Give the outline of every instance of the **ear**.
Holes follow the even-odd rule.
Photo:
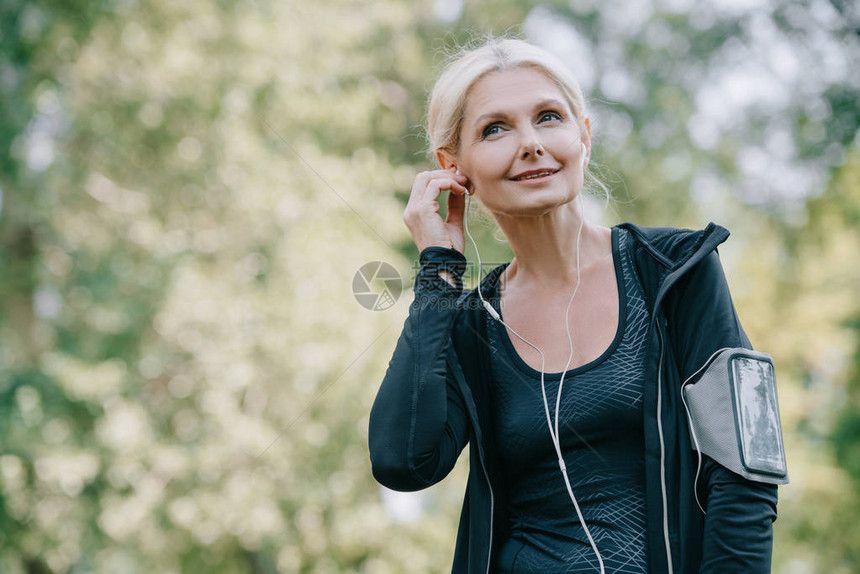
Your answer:
[[[436,155],[437,161],[442,169],[447,169],[457,166],[456,158],[448,152],[441,149],[436,150]]]

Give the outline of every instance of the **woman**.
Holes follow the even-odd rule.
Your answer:
[[[415,298],[370,415],[369,444],[374,477],[395,490],[420,490],[445,478],[467,442],[470,446],[470,471],[452,572],[769,572],[778,483],[787,483],[771,365],[766,355],[753,352],[734,311],[716,251],[729,232],[713,223],[701,231],[642,228],[629,223],[607,228],[585,220],[581,198],[592,138],[581,90],[565,66],[548,53],[520,40],[494,40],[455,59],[440,77],[429,101],[428,132],[440,169],[418,174],[403,217],[419,250],[421,267],[415,282]],[[494,216],[516,257],[491,271],[473,291],[463,292],[464,222],[472,194]],[[438,196],[449,190],[447,220],[438,215]]]

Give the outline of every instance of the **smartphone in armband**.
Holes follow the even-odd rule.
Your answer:
[[[716,353],[708,363],[698,380],[685,384],[682,391],[687,412],[692,442],[700,453],[707,455],[730,470],[751,480],[776,484],[787,484],[788,480],[773,361],[769,354],[742,348],[728,348]]]

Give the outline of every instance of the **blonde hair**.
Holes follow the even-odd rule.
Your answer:
[[[431,155],[440,149],[455,155],[459,150],[461,129],[465,113],[466,102],[472,86],[483,77],[491,73],[522,67],[533,68],[547,76],[562,92],[576,119],[584,129],[585,103],[581,88],[570,70],[558,58],[546,51],[523,40],[507,38],[489,39],[477,48],[463,48],[453,56],[436,82],[429,97],[427,119],[427,133]]]

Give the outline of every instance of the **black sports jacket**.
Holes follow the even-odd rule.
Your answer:
[[[719,348],[752,348],[735,312],[716,249],[730,235],[726,229],[712,223],[700,231],[641,227],[627,223],[620,225],[631,232],[630,251],[652,312],[647,344],[644,410],[648,560],[651,573],[770,573],[773,523],[776,517],[777,486],[744,478],[706,456],[697,480],[697,460],[681,398],[681,384],[698,371]],[[449,473],[467,442],[470,446],[470,472],[460,520],[452,572],[456,574],[493,572],[496,548],[507,533],[505,494],[497,470],[497,454],[489,427],[489,349],[483,308],[475,290],[463,291],[461,280],[467,259],[455,249],[429,247],[422,251],[409,314],[371,411],[368,439],[373,475],[383,485],[399,491],[415,491],[435,484]],[[503,267],[498,266],[483,279],[482,291],[496,283]],[[458,287],[450,286],[437,271],[448,268],[458,280]],[[706,514],[696,505],[696,489]],[[714,405],[715,410],[732,406]]]

